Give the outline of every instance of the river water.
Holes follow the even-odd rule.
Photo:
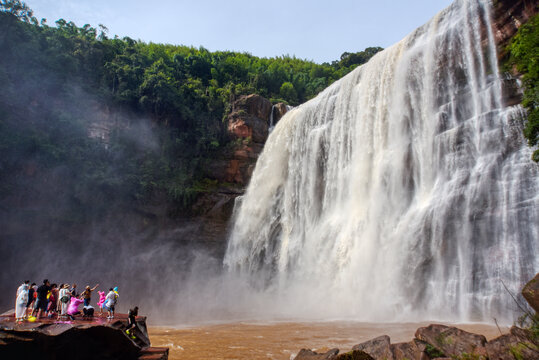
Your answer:
[[[263,359],[288,360],[293,359],[302,348],[309,348],[321,353],[333,348],[338,348],[343,352],[349,351],[354,345],[381,335],[390,335],[392,343],[412,341],[416,329],[431,323],[393,323],[389,324],[334,321],[332,322],[269,322],[265,323],[249,322],[238,322],[178,328],[164,327],[150,327],[149,332],[152,346],[158,346],[169,347],[171,360],[189,359],[198,360],[210,359],[214,360],[223,359],[248,359],[252,360]],[[500,331],[496,326],[487,324],[461,324],[455,325],[461,329],[483,335],[490,339],[500,335]],[[503,334],[508,332],[508,327],[500,327]]]

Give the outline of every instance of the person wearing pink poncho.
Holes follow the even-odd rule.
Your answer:
[[[79,314],[80,312],[79,307],[83,302],[84,301],[75,297],[72,297],[69,306],[68,304],[67,314],[73,321],[74,319],[74,315]]]
[[[97,304],[100,309],[100,313],[104,312],[103,311],[103,304],[104,306],[106,296],[104,291],[98,291],[99,296],[99,300]]]

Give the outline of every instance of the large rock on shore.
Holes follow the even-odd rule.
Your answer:
[[[415,339],[409,342],[393,344],[391,346],[391,352],[393,356],[392,358],[388,358],[386,359],[403,360],[422,360],[430,358],[425,356],[426,352],[425,351],[427,344],[421,341]]]
[[[496,360],[535,359],[539,359],[539,349],[530,342],[531,334],[527,330],[518,328],[513,326],[510,334],[505,334],[491,340],[486,344],[486,348],[489,360]]]
[[[423,327],[418,329],[415,334],[416,339],[423,341],[437,348],[447,356],[460,356],[465,353],[480,358],[487,358],[487,352],[485,346],[487,342],[486,338],[482,335],[473,334],[457,328],[436,324],[432,324],[427,327]]]
[[[391,350],[390,337],[386,335],[384,335],[373,339],[354,346],[353,346],[352,350],[360,350],[365,352],[371,356],[376,359],[384,359],[382,358],[392,359],[393,355]]]

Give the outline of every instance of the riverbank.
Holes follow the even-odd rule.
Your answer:
[[[154,346],[166,347],[170,349],[169,360],[239,359],[247,359],[256,360],[260,359],[289,360],[293,359],[302,348],[312,349],[318,352],[324,352],[332,348],[339,348],[343,352],[350,351],[354,345],[382,335],[388,335],[393,343],[411,341],[418,327],[428,326],[431,322],[411,323],[371,323],[336,321],[326,322],[240,322],[211,325],[196,326],[184,328],[160,327],[152,327],[148,329]],[[509,327],[505,326],[498,328],[493,324],[447,324],[473,333],[483,335],[489,340],[509,332]]]

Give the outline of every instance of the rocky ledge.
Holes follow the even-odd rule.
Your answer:
[[[117,360],[128,360],[132,359],[149,360],[168,360],[168,348],[156,348],[152,347],[147,333],[146,318],[141,316],[136,318],[138,329],[134,332],[135,340],[125,333],[127,325],[127,314],[117,314],[114,319],[110,320],[97,315],[90,320],[59,321],[48,319],[40,319],[40,321],[16,323],[13,312],[0,315],[0,359],[29,359],[33,358],[57,360],[66,359],[77,359],[88,360],[92,359]]]

